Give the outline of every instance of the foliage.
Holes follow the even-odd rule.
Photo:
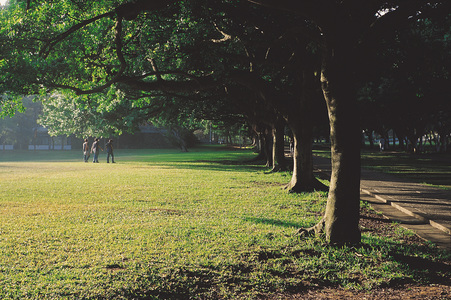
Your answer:
[[[31,144],[34,133],[37,129],[36,121],[41,109],[40,103],[35,101],[34,97],[27,97],[19,100],[21,103],[15,102],[22,107],[21,112],[15,112],[15,113],[0,119],[0,144],[14,145],[16,149],[26,149],[30,143]]]
[[[22,101],[22,98],[13,96],[7,93],[6,93],[0,96],[0,118],[10,117],[12,116],[17,112],[24,112],[25,108]]]
[[[124,131],[133,132],[146,120],[148,110],[142,108],[138,109],[132,105],[124,97],[120,90],[110,89],[112,94],[106,94],[83,96],[78,96],[71,93],[56,93],[49,96],[45,96],[41,99],[43,108],[42,113],[38,122],[49,130],[50,136],[75,134],[75,136],[82,138],[89,136],[100,137],[119,135]]]
[[[447,95],[451,92],[447,83],[450,78],[451,44],[449,40],[451,24],[450,17],[439,20],[431,19],[421,20],[396,30],[393,35],[387,35],[383,40],[380,51],[376,60],[381,66],[374,68],[373,80],[365,85],[360,94],[363,128],[374,130],[382,136],[390,129],[394,129],[400,139],[406,136],[415,147],[418,138],[430,131],[443,136],[451,135],[451,126],[449,122],[451,110]]]
[[[5,74],[0,90],[18,93],[41,93],[44,104],[44,115],[41,120],[50,130],[50,134],[63,134],[74,133],[78,136],[119,134],[122,130],[133,131],[138,123],[153,118],[160,124],[168,125],[177,131],[190,129],[189,123],[195,123],[194,119],[231,118],[236,119],[239,114],[230,101],[224,102],[224,92],[221,82],[215,83],[224,73],[225,59],[217,60],[224,48],[233,49],[238,42],[235,38],[231,44],[211,42],[215,39],[219,40],[222,34],[213,20],[223,15],[220,10],[206,7],[202,1],[189,1],[173,4],[157,13],[149,12],[140,13],[134,20],[122,20],[118,29],[119,8],[125,1],[85,1],[81,3],[70,1],[61,1],[57,3],[43,1],[38,5],[31,3],[31,7],[26,7],[23,1],[12,1],[8,7],[2,11],[1,18],[6,25],[0,34],[11,47],[5,47],[1,74]],[[82,21],[97,17],[102,17],[73,31],[70,30]],[[81,97],[75,94],[82,94],[87,90],[92,90],[92,95]],[[18,72],[19,61],[22,69],[28,72]],[[49,89],[55,91],[48,96]],[[75,118],[71,118],[71,112],[75,113]],[[32,26],[33,30],[25,30]]]

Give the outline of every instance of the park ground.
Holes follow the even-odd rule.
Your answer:
[[[293,234],[297,228],[310,226],[320,220],[328,193],[288,194],[281,188],[290,178],[290,173],[268,173],[265,167],[247,162],[256,154],[249,150],[220,147],[205,147],[183,153],[173,150],[117,150],[117,164],[106,164],[104,155],[100,159],[100,164],[83,163],[79,151],[53,152],[21,152],[1,153],[0,160],[0,283],[0,299],[304,299],[451,299],[451,254],[418,237],[414,234],[389,221],[362,202],[362,245],[335,247],[316,237],[301,239]],[[367,153],[374,168],[389,161],[393,155],[401,166],[392,170],[409,169],[412,174],[434,170],[436,182],[429,178],[424,182],[447,188],[451,172],[441,167],[438,172],[433,159],[428,165],[421,157],[421,169],[415,173],[416,158],[399,154]]]

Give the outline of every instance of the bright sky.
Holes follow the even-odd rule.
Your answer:
[[[0,0],[0,5],[4,5],[7,1],[8,0]]]

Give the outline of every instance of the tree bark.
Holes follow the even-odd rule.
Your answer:
[[[265,166],[269,168],[270,167],[273,165],[273,160],[272,162],[273,156],[272,157],[273,142],[272,133],[267,130],[263,135],[262,134],[264,143],[263,143],[266,160],[266,162]]]
[[[266,133],[265,135],[264,131],[256,131],[255,129],[257,143],[257,147],[258,155],[250,161],[258,162],[263,161],[265,161],[266,164],[268,161],[268,155],[266,143]]]
[[[276,121],[272,130],[273,138],[272,160],[273,164],[272,168],[272,172],[284,171],[288,171],[288,165],[285,156],[284,150],[285,146],[284,141],[284,135],[285,123],[282,118]]]
[[[324,219],[324,230],[326,234],[326,239],[331,243],[359,243],[361,238],[359,227],[360,193],[360,131],[358,119],[357,102],[354,85],[355,79],[353,68],[356,54],[352,49],[353,42],[331,37],[335,41],[324,46],[323,60],[321,74],[321,83],[329,114],[331,147],[331,158],[332,170],[327,204]]]
[[[290,183],[285,187],[291,192],[308,192],[316,190],[327,190],[327,187],[315,178],[313,171],[313,156],[312,152],[313,136],[313,122],[312,117],[314,114],[312,108],[312,102],[316,100],[314,87],[318,85],[313,70],[306,68],[303,72],[301,98],[300,96],[299,110],[295,111],[295,115],[289,116],[289,124],[293,134],[294,142],[293,169],[292,177]]]
[[[368,129],[366,132],[367,134],[368,140],[369,138],[370,149],[373,149],[374,147],[373,132],[373,130],[372,129]]]

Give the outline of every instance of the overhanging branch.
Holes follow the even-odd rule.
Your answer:
[[[111,11],[110,11],[79,23],[73,26],[66,31],[60,34],[46,43],[40,52],[41,55],[45,58],[47,57],[55,45],[56,45],[65,39],[72,34],[85,26],[90,24],[102,18],[111,16],[115,12]]]
[[[206,77],[199,77],[195,80],[181,81],[168,81],[164,80],[150,81],[145,81],[130,77],[129,78],[123,77],[120,82],[132,88],[147,92],[156,91],[161,91],[167,93],[190,93],[211,90],[223,84],[214,80],[209,76]]]

